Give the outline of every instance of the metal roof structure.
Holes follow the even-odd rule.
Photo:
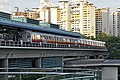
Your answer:
[[[41,26],[33,24],[26,23],[24,22],[20,22],[8,19],[2,18],[0,18],[0,25],[1,25],[5,26],[6,28],[6,26],[10,28],[13,27],[11,28],[16,28],[29,30],[41,32],[47,33],[50,34],[48,33],[55,34],[62,35],[76,37],[80,37],[80,34],[78,33],[71,32],[58,29],[50,28],[49,27],[45,28]],[[3,26],[0,26],[1,27]]]
[[[88,59],[82,60],[77,59],[79,60],[68,61],[66,65],[64,66],[66,67],[70,67],[75,68],[80,67],[78,68],[83,67],[120,67],[120,60],[111,60],[107,59],[109,60],[101,59],[93,59],[89,60],[91,59],[86,60]]]

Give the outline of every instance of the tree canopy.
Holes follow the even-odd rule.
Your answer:
[[[110,55],[109,56],[110,59],[120,59],[120,37],[112,36],[104,34],[99,34],[101,35],[97,35],[96,40],[100,40],[106,42],[106,46]]]

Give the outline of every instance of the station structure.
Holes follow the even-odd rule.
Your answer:
[[[99,62],[100,61],[104,61],[108,56],[108,54],[107,49],[102,47],[104,43],[105,42],[96,41],[88,40],[88,42],[87,43],[87,39],[82,39],[81,35],[77,33],[71,32],[66,31],[48,27],[43,27],[38,25],[22,22],[20,22],[4,18],[0,18],[0,75],[1,73],[0,78],[2,80],[6,80],[8,79],[8,75],[15,74],[32,74],[29,72],[30,73],[21,72],[22,69],[26,70],[28,69],[35,70],[33,69],[52,68],[61,68],[59,69],[66,68],[73,68],[75,67],[80,68],[82,67],[78,65],[82,65],[81,63],[75,64],[77,62],[85,62],[81,60],[88,60],[88,63],[91,59],[92,59]],[[104,73],[109,68],[105,68],[106,66],[101,69],[104,69],[103,72],[103,76],[107,76]],[[110,77],[109,79],[114,80],[119,80],[115,76],[115,73],[114,75],[111,79]],[[116,73],[118,70],[118,65],[112,70]],[[78,44],[79,40],[80,40],[87,44],[88,45],[82,44]],[[108,80],[107,78],[103,78],[102,80]],[[36,72],[35,74],[42,74],[37,72]],[[40,40],[41,36],[43,40],[42,41]],[[71,64],[70,60],[71,61],[72,59],[73,63]],[[87,67],[87,64],[82,66]],[[98,67],[101,65],[97,66],[95,64],[94,66]],[[51,39],[53,41],[51,41],[47,39]],[[36,41],[36,38],[39,38],[39,40],[37,39]],[[68,78],[68,80],[72,79],[70,78]],[[111,68],[108,70],[111,71]],[[113,79],[114,76],[116,79]],[[57,74],[59,73],[55,73],[53,74]],[[100,42],[100,44],[96,44],[99,43]],[[98,60],[101,59],[103,60]],[[73,61],[76,60],[75,62]],[[46,73],[49,74],[51,73]],[[94,43],[94,47],[93,45]]]

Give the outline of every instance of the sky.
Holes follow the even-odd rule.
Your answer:
[[[22,11],[26,8],[32,8],[39,7],[40,0],[0,0],[0,11],[9,12],[10,13],[16,9],[13,7],[19,7],[20,11]],[[92,3],[98,8],[110,7],[112,11],[118,9],[116,8],[120,7],[120,0],[87,0],[87,1]],[[51,0],[51,2],[57,4],[57,0]]]

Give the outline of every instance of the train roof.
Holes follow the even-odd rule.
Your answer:
[[[8,19],[2,18],[0,18],[0,25],[3,25],[5,27],[12,28],[10,27],[15,28],[16,28],[28,30],[36,31],[50,34],[54,34],[68,36],[73,37],[77,37],[78,38],[79,37],[80,39],[81,35],[81,34],[67,31],[62,30],[58,29],[50,28],[48,27],[46,28],[39,25],[32,24],[23,22],[16,21]],[[0,26],[1,27],[3,26]]]

